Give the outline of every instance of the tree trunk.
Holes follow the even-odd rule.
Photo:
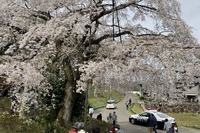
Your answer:
[[[65,75],[67,79],[67,81],[65,89],[65,94],[63,98],[64,99],[63,101],[63,105],[60,110],[58,114],[57,121],[59,125],[60,123],[60,126],[66,127],[67,125],[70,121],[71,120],[71,116],[74,105],[76,97],[76,87],[75,80],[74,76],[76,76],[73,71],[72,67],[67,63],[67,66],[66,64],[64,69],[65,71]]]

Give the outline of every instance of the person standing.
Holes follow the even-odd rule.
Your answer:
[[[125,104],[126,106],[127,111],[128,110],[129,104],[129,102],[127,100]]]
[[[153,123],[153,129],[154,133],[157,133],[157,129],[156,131],[157,125],[157,121],[156,117],[152,114],[150,115],[152,115]]]
[[[107,117],[107,122],[111,124],[113,124],[113,120],[112,115],[110,112],[109,115]]]
[[[116,112],[113,112],[112,118],[113,120],[113,124],[114,126],[117,122],[117,117]]]
[[[91,106],[89,109],[89,114],[92,119],[93,112],[94,114],[94,110]]]
[[[157,121],[154,117],[153,114],[149,114],[149,118],[147,120],[148,133],[153,133],[153,130],[157,133],[156,129],[155,131],[154,128],[155,122],[157,124]],[[156,121],[155,121],[155,120],[156,120]]]
[[[168,119],[165,119],[164,128],[162,129],[166,131],[166,133],[168,133],[169,129],[172,125],[171,122],[170,123]]]
[[[129,106],[131,106],[132,102],[131,97],[129,100]]]
[[[100,112],[97,116],[97,120],[103,121],[102,120],[102,113]]]

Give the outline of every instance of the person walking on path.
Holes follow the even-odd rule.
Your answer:
[[[111,124],[113,124],[113,122],[112,113],[108,113],[110,114],[107,116],[107,122]]]
[[[156,133],[158,132],[155,130],[154,129],[156,123],[157,125],[157,121],[156,118],[152,115],[154,114],[149,114],[149,118],[147,120],[148,133],[153,133],[153,129],[155,132]]]
[[[132,102],[131,97],[129,100],[129,106],[131,106]]]
[[[127,111],[128,110],[129,104],[129,102],[127,100],[125,104],[126,106]]]
[[[117,122],[117,117],[116,112],[113,112],[112,118],[113,120],[113,124],[114,126]]]

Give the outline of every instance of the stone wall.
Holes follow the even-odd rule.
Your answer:
[[[170,104],[158,103],[145,103],[145,108],[147,109],[151,107],[151,108],[155,108],[155,109],[164,113],[196,113],[200,114],[200,104],[194,103],[188,103],[182,104],[184,103],[179,104],[169,105]]]

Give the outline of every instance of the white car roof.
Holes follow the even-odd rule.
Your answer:
[[[145,110],[145,112],[155,113],[159,112],[156,110]]]
[[[109,100],[106,102],[116,102],[113,100]]]
[[[173,118],[164,113],[160,112],[156,110],[147,110],[144,112],[146,112],[150,113],[155,114],[162,118]]]

